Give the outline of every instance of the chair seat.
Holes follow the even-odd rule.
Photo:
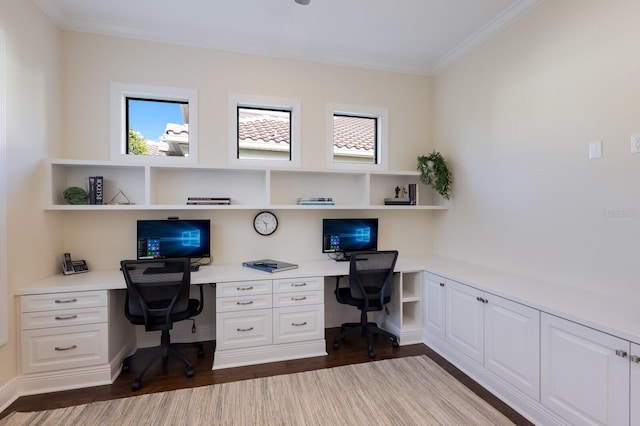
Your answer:
[[[165,317],[149,317],[149,324],[145,324],[145,319],[143,315],[134,315],[129,313],[128,318],[132,324],[141,325],[146,325],[146,329],[150,331],[157,330],[162,330],[165,326]],[[197,314],[200,306],[200,301],[196,299],[189,299],[189,301],[187,309],[181,312],[171,314],[171,318],[173,322],[181,321],[192,317]]]
[[[351,291],[349,287],[345,288],[338,288],[336,293],[337,299],[348,305],[354,306],[360,309],[364,307],[364,299],[355,298],[351,295]],[[384,304],[390,303],[391,297],[389,296],[383,299],[382,305],[379,298],[369,299],[369,310],[382,310]],[[364,287],[364,289],[367,294],[376,294],[380,292],[379,288]]]

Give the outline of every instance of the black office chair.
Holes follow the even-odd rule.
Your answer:
[[[194,373],[193,364],[177,350],[178,345],[170,343],[170,331],[173,327],[173,323],[191,318],[199,314],[203,307],[203,288],[199,285],[200,299],[190,299],[190,260],[186,258],[174,259],[128,260],[121,261],[121,267],[127,286],[127,292],[125,304],[125,315],[132,324],[144,325],[146,331],[161,331],[161,343],[159,347],[141,349],[123,361],[123,371],[128,371],[133,357],[140,353],[148,358],[142,369],[137,374],[131,388],[135,391],[140,389],[143,376],[147,369],[161,358],[166,366],[169,356],[174,356],[186,365],[186,377],[193,377]],[[196,342],[199,357],[204,357],[204,352],[202,344]]]
[[[337,277],[335,293],[338,302],[357,307],[361,312],[360,323],[342,323],[340,334],[335,337],[333,344],[334,349],[339,348],[340,340],[349,335],[358,333],[366,339],[369,357],[374,359],[376,355],[371,345],[371,334],[386,336],[391,340],[393,348],[399,346],[397,337],[391,333],[378,327],[375,322],[368,322],[367,313],[373,311],[381,311],[391,299],[393,284],[393,274],[399,251],[390,250],[386,251],[356,252],[350,255],[350,266],[348,279],[349,287],[340,287],[341,277]]]

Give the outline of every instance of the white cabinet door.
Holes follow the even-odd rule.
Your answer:
[[[630,390],[630,406],[631,410],[630,415],[631,418],[630,425],[640,425],[640,345],[632,343],[631,348],[630,379],[631,383]]]
[[[630,342],[554,316],[543,313],[541,319],[541,403],[572,424],[589,425],[629,425],[629,372],[630,364],[628,358]]]
[[[475,361],[481,364],[483,363],[483,336],[484,324],[483,320],[484,314],[483,292],[471,287],[447,279],[445,284],[446,294],[446,323],[445,330],[447,343],[453,347],[471,358]]]
[[[433,274],[425,273],[425,285],[426,305],[425,320],[427,336],[432,337],[432,336],[445,340],[445,323],[446,319],[445,312],[445,297],[446,293],[445,288],[445,279]]]
[[[540,352],[539,340],[540,336],[540,329],[539,324],[540,312],[527,306],[490,294],[485,294],[484,298],[488,301],[485,305],[484,362],[486,368],[535,400],[539,402],[540,376],[539,368]]]

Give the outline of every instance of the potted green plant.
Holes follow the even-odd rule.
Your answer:
[[[417,168],[420,172],[420,181],[426,185],[428,185],[441,195],[444,199],[449,200],[451,195],[451,188],[453,180],[452,174],[449,170],[446,162],[442,155],[434,150],[433,152],[426,156],[422,155],[417,158],[418,161]]]

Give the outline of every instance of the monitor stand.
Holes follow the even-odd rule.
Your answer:
[[[340,262],[350,261],[350,258],[349,253],[341,252],[339,254],[338,252],[336,256],[334,259],[335,261]]]

